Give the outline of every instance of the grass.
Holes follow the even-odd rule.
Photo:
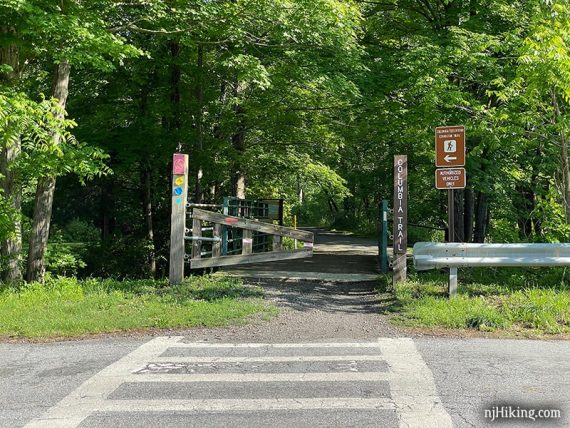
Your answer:
[[[397,285],[395,290],[396,304],[391,310],[400,312],[393,319],[395,323],[406,326],[428,328],[440,328],[513,333],[528,336],[534,336],[570,333],[570,273],[563,269],[516,269],[465,269],[459,271],[460,284],[457,298],[447,299],[447,273],[442,271],[423,273],[412,273],[407,282]]]
[[[45,284],[33,283],[18,289],[8,288],[0,292],[0,337],[44,338],[59,337],[74,337],[92,334],[161,328],[213,327],[246,322],[253,315],[270,318],[278,310],[262,301],[263,292],[260,288],[245,286],[237,278],[219,277],[190,277],[180,286],[171,286],[165,281],[140,280],[124,281],[90,279],[81,281],[74,278],[48,279]]]

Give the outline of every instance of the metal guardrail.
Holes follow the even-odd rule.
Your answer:
[[[447,267],[475,267],[479,266],[494,267],[527,267],[570,266],[570,243],[560,244],[535,244],[531,243],[511,244],[488,244],[419,242],[413,246],[414,266],[419,271]]]
[[[456,295],[457,286],[457,267],[545,267],[570,266],[570,243],[551,244],[535,243],[498,244],[447,243],[419,242],[413,246],[413,257],[416,270],[421,271],[440,268],[450,268],[449,291],[450,296]]]

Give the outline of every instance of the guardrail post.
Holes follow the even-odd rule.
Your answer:
[[[171,224],[170,247],[169,274],[169,282],[172,284],[179,284],[183,281],[184,275],[185,245],[186,213],[188,178],[188,155],[179,153],[175,153],[173,157],[172,184],[172,193]]]
[[[222,238],[222,255],[224,256],[228,255],[228,227],[225,225],[223,225]],[[229,197],[224,197],[223,202],[223,208],[222,213],[225,215],[229,215]]]
[[[448,290],[448,295],[451,299],[451,297],[455,297],[457,294],[458,273],[458,269],[456,267],[452,267],[450,268],[449,269]]]

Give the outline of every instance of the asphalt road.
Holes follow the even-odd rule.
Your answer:
[[[570,342],[409,336],[390,325],[381,313],[392,297],[378,294],[374,281],[362,281],[360,275],[369,275],[373,265],[374,242],[331,234],[318,234],[316,251],[330,261],[314,263],[304,271],[293,263],[265,272],[279,274],[259,281],[269,298],[283,309],[273,320],[220,329],[198,329],[144,337],[113,337],[45,344],[0,344],[0,427],[230,427],[429,427],[570,427]],[[528,420],[511,418],[527,410],[560,410],[561,418]],[[331,273],[330,278],[311,282],[290,278],[298,273]],[[512,417],[492,422],[485,411]],[[337,282],[339,272],[348,275]]]
[[[376,340],[353,342],[326,341],[281,344],[229,343],[213,340],[203,341],[182,336],[150,338],[113,338],[49,344],[0,344],[0,399],[2,403],[0,427],[38,426],[49,427],[79,426],[84,427],[211,427],[236,425],[247,427],[338,427],[353,426],[482,427],[499,425],[484,418],[484,410],[495,406],[562,410],[562,419],[533,421],[509,420],[503,426],[569,427],[570,395],[570,343],[520,340],[428,338],[380,338]]]

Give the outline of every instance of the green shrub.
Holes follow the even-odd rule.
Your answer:
[[[82,269],[86,267],[86,264],[83,259],[85,257],[86,249],[86,245],[79,243],[59,243],[49,243],[46,251],[45,258],[46,270],[54,274],[63,276],[68,275],[76,275]]]

